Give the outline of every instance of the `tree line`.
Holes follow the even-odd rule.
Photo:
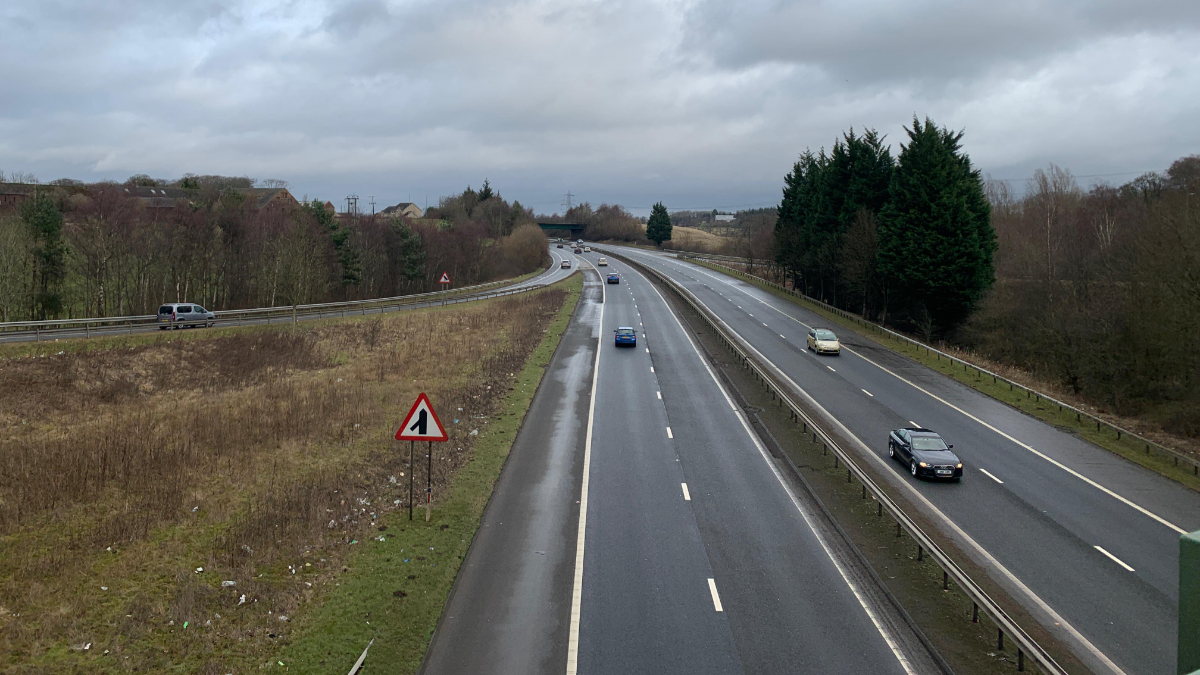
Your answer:
[[[448,272],[457,287],[533,271],[546,261],[545,240],[526,209],[507,202],[490,190],[464,207],[464,195],[444,200],[436,219],[413,220],[372,215],[334,215],[317,200],[289,209],[259,209],[232,188],[254,185],[253,179],[188,175],[170,183],[139,175],[124,183],[85,184],[63,180],[39,188],[15,210],[0,214],[0,320],[150,314],[164,301],[191,301],[215,310],[385,297],[434,290],[442,272]],[[124,188],[164,184],[190,191],[171,208],[153,208]]]
[[[785,178],[783,194],[774,228],[775,260],[806,294],[876,319],[918,327],[927,337],[952,331],[967,318],[993,282],[992,258],[996,245],[981,177],[961,148],[962,133],[939,127],[931,120],[914,118],[898,157],[893,158],[883,136],[871,129],[857,135],[852,129],[836,140],[830,152],[806,150]]]
[[[1003,182],[987,183],[991,219],[999,241],[995,261],[997,282],[955,338],[960,342],[1002,362],[1016,365],[1049,379],[1113,412],[1141,416],[1175,433],[1200,437],[1200,200],[1200,156],[1194,155],[1176,160],[1165,173],[1148,173],[1120,186],[1100,184],[1083,191],[1068,170],[1052,165],[1035,173],[1019,196]]]

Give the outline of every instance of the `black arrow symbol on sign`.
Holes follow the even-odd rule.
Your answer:
[[[410,431],[416,430],[418,435],[426,435],[427,423],[427,411],[423,409],[419,411],[417,419],[409,428]]]

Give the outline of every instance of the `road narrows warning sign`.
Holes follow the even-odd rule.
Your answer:
[[[394,438],[398,440],[421,441],[434,441],[441,442],[448,441],[448,436],[444,428],[438,419],[426,394],[422,392],[414,404]]]

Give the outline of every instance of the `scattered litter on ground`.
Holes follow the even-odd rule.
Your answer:
[[[236,582],[232,580],[224,580],[221,584],[222,587],[231,587],[236,585]]]

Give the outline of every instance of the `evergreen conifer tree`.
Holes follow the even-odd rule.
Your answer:
[[[43,320],[62,311],[61,287],[66,274],[66,258],[68,250],[62,236],[64,216],[56,201],[41,190],[34,192],[33,198],[26,201],[21,205],[21,218],[32,230],[37,244],[34,250],[35,259],[36,305],[30,312]]]
[[[648,239],[654,242],[657,246],[661,246],[662,242],[670,240],[672,235],[672,227],[669,214],[664,206],[660,201],[652,206],[652,212],[647,225],[646,235]]]
[[[879,269],[887,289],[890,306],[926,328],[926,332],[951,330],[963,321],[995,279],[992,258],[997,243],[990,222],[990,208],[983,191],[979,171],[972,169],[969,157],[960,150],[961,133],[937,127],[928,117],[923,123],[914,117],[908,144],[903,146],[891,179],[888,202],[878,217]]]

